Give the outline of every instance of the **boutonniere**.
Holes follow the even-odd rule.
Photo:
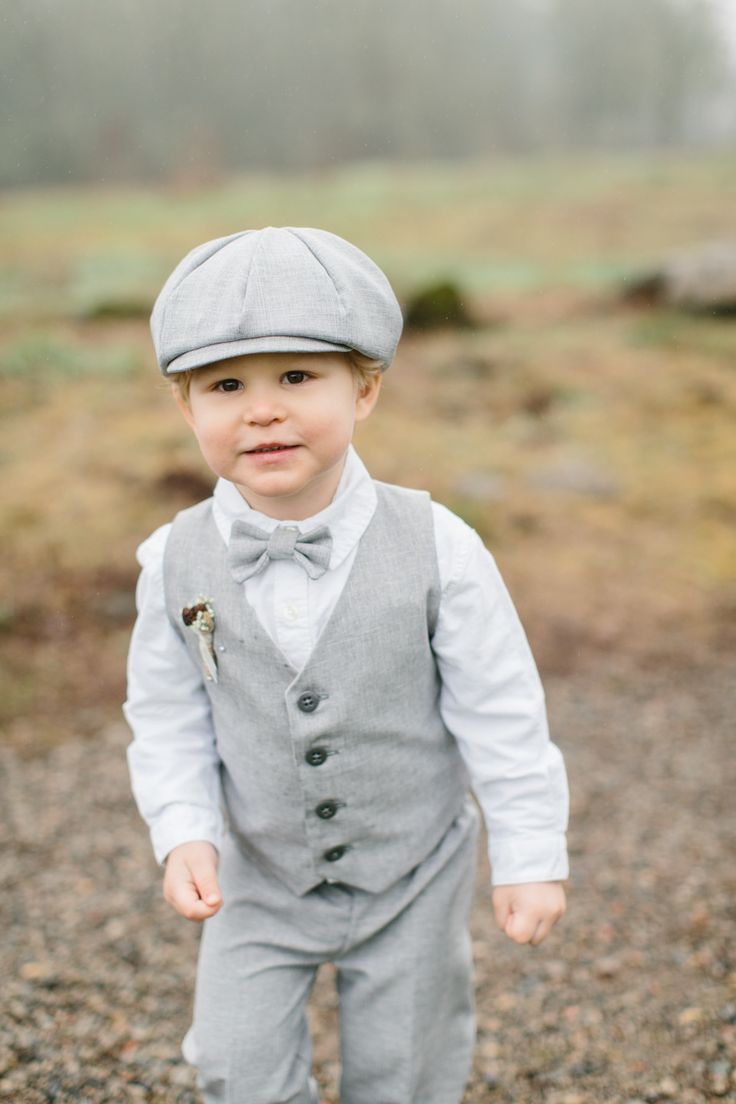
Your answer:
[[[215,618],[213,605],[210,599],[200,595],[196,603],[190,607],[182,608],[182,619],[185,625],[197,635],[204,676],[207,681],[217,682],[217,668],[214,647],[214,638]]]

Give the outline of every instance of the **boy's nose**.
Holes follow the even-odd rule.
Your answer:
[[[245,420],[250,424],[267,425],[284,420],[285,415],[284,405],[279,396],[261,393],[252,397],[244,412]]]

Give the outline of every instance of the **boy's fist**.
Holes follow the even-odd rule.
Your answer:
[[[560,882],[540,882],[515,885],[496,886],[493,891],[493,903],[497,925],[509,938],[518,943],[530,943],[535,946],[542,942],[556,922],[562,917],[566,908],[565,890]]]
[[[163,894],[168,903],[185,918],[200,922],[217,912],[222,903],[217,877],[218,852],[212,843],[204,841],[194,841],[182,844],[172,849],[167,856],[163,886]]]

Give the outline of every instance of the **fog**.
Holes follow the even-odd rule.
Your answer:
[[[221,0],[205,8],[194,0],[126,0],[126,4],[100,4],[98,0],[15,0],[1,16],[0,63],[2,98],[1,185],[10,186],[42,182],[152,180],[183,176],[210,178],[231,170],[319,168],[354,160],[480,157],[572,148],[635,149],[732,145],[736,139],[735,13],[733,0],[513,0],[402,0],[393,4],[376,0]]]

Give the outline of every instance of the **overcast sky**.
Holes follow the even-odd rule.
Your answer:
[[[722,13],[724,24],[728,32],[732,46],[736,49],[736,0],[719,0],[719,7]]]

